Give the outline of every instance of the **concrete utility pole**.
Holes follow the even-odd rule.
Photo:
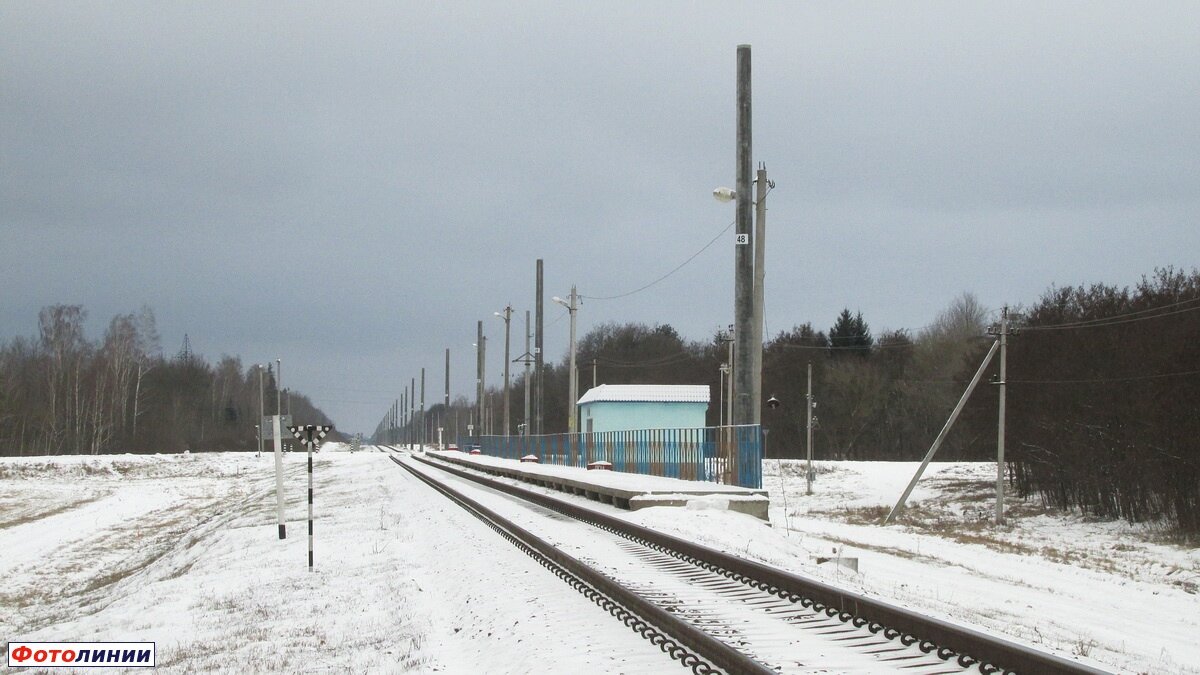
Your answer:
[[[483,395],[481,401],[483,414],[487,414],[489,410],[486,391],[486,346],[488,338],[484,334],[480,348],[481,367],[480,376],[480,382],[481,390]],[[491,429],[490,421],[485,425],[483,420],[481,420],[480,427],[486,433],[491,434]]]
[[[754,424],[754,360],[752,344],[754,335],[754,289],[751,172],[752,144],[751,121],[751,53],[749,45],[738,45],[737,50],[737,69],[736,213],[734,338],[735,342],[735,357],[733,365],[734,395],[732,425]]]
[[[814,476],[812,464],[813,453],[812,442],[812,413],[814,405],[812,393],[812,364],[808,361],[807,368],[806,420],[806,452],[807,458],[806,481],[806,493],[809,495],[813,494],[812,487]]]
[[[419,418],[421,426],[419,440],[419,447],[422,448],[426,445],[428,438],[426,427],[425,410],[425,368],[421,367],[420,414]]]
[[[484,394],[483,385],[483,374],[484,364],[483,347],[484,343],[483,330],[483,321],[479,320],[477,326],[477,384],[476,419],[479,420],[479,425],[482,434],[483,406],[484,408],[483,398]]]
[[[523,436],[530,436],[530,345],[530,311],[526,309],[525,316],[525,350],[523,358],[524,362],[525,372],[524,403],[524,419]]]
[[[544,293],[543,282],[543,260],[539,258],[536,262],[536,287],[535,300],[536,322],[535,349],[534,353],[535,363],[535,399],[534,403],[536,424],[535,433],[539,435],[543,433],[543,360],[544,348],[543,297]]]
[[[994,356],[999,348],[999,341],[993,343],[975,374],[941,430],[900,498],[883,521],[885,525],[891,522],[904,506],[907,499],[952,427]]]
[[[443,417],[447,414],[450,408],[450,349],[446,347],[445,354],[445,383],[444,406]]]
[[[576,368],[576,317],[579,297],[573,284],[568,302],[557,296],[552,297],[553,301],[568,308],[570,316],[570,346],[569,369],[569,379],[568,432],[576,433],[576,403],[578,399],[578,374]]]
[[[734,382],[733,377],[735,356],[735,341],[733,337],[733,326],[731,326],[727,337],[727,361],[728,368],[726,382],[727,390],[725,400],[726,409],[725,420],[727,425],[733,425],[733,414]]]
[[[511,305],[507,305],[502,312],[495,312],[494,315],[504,320],[505,324],[505,345],[504,368],[504,397],[503,420],[504,428],[502,436],[510,436],[510,328],[511,318],[513,310]]]
[[[1006,392],[1006,354],[1008,330],[1008,308],[1006,304],[1003,309],[999,330],[999,379],[996,383],[999,387],[998,424],[996,488],[995,517],[995,524],[1004,524],[1005,434]]]
[[[407,409],[408,395],[407,386],[402,393],[397,413],[399,442],[404,444],[407,448],[408,439],[408,435],[405,422],[405,414]]]
[[[284,512],[283,477],[282,454],[282,427],[280,415],[275,415],[272,421],[275,451],[275,474],[278,539],[286,539],[286,530]]]
[[[264,379],[263,366],[258,364],[260,387],[260,412],[259,421],[257,425],[259,431],[258,436],[258,455],[261,455],[263,447],[263,440],[265,435],[265,431],[263,419],[265,418],[264,391]]]
[[[280,427],[280,417],[276,416],[272,423],[272,431],[275,435],[275,516],[280,532],[280,539],[286,539],[288,535],[286,526],[283,519],[283,450],[282,431]],[[259,413],[259,423],[258,445],[259,453],[262,453],[263,445],[263,416]],[[259,366],[258,371],[259,381],[259,408],[262,408],[262,385],[263,367]]]
[[[725,426],[725,381],[728,374],[728,364],[722,363],[719,367],[720,378],[719,409],[719,422],[718,426],[722,427]]]
[[[754,267],[754,301],[752,325],[754,332],[751,345],[753,361],[751,371],[753,382],[751,390],[752,420],[753,424],[761,424],[762,360],[764,329],[765,232],[766,216],[766,195],[769,184],[766,175],[765,165],[760,164],[757,172],[756,183],[754,251],[755,258]]]
[[[416,385],[415,378],[410,378],[410,385],[409,408],[408,418],[409,440],[410,444],[415,446],[417,439],[417,435],[415,426],[416,394]]]

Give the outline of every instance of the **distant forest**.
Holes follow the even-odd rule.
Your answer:
[[[1051,288],[1032,306],[1011,308],[1007,358],[1006,464],[1012,488],[1048,505],[1137,522],[1162,520],[1189,534],[1200,534],[1200,272],[1158,270],[1130,289],[1104,285]],[[38,336],[0,344],[0,455],[253,450],[258,409],[258,371],[227,355],[214,366],[187,352],[163,357],[151,310],[113,317],[101,342],[83,338],[84,308],[59,304],[40,311]],[[917,460],[925,454],[992,344],[999,311],[986,309],[969,293],[954,299],[931,324],[918,329],[872,332],[868,317],[846,308],[825,329],[808,322],[777,333],[764,344],[763,396],[780,400],[779,409],[763,408],[768,457],[803,457],[806,368],[812,363],[815,410],[814,455],[819,459]],[[718,425],[722,367],[729,347],[720,333],[699,341],[685,340],[671,325],[609,324],[593,327],[577,344],[581,394],[596,383],[709,384],[712,395],[707,424]],[[938,454],[938,460],[994,460],[996,454],[999,358],[992,362]],[[552,434],[567,429],[567,364],[565,360],[544,368],[543,429]],[[473,400],[459,396],[448,409],[440,403],[428,408],[423,426],[431,443],[442,425],[448,439],[465,436],[474,411]],[[490,380],[485,403],[488,433],[502,434],[503,384]],[[515,433],[524,413],[523,369],[515,368],[511,396],[510,433]],[[306,397],[292,393],[289,406],[297,421],[330,422]],[[270,368],[263,373],[268,413],[274,410],[275,378]],[[386,418],[374,436],[381,441],[390,438]]]
[[[238,357],[223,356],[215,366],[186,349],[172,357],[162,356],[153,311],[146,306],[137,313],[113,316],[101,342],[89,342],[84,335],[85,309],[77,305],[54,305],[40,310],[37,338],[18,337],[0,346],[0,455],[34,455],[180,452],[184,451],[253,450],[257,448],[256,426],[259,412],[259,369],[244,366]],[[330,420],[304,396],[286,391],[281,397],[297,422],[327,424]],[[276,387],[273,369],[269,365],[262,373],[267,415],[275,412]]]
[[[1019,493],[1060,508],[1074,507],[1101,517],[1122,517],[1131,521],[1164,520],[1189,533],[1200,533],[1200,274],[1167,269],[1157,271],[1131,289],[1103,285],[1051,288],[1033,306],[1011,308],[1007,356],[1006,461],[1010,482]],[[971,294],[962,294],[930,324],[919,329],[872,333],[867,316],[845,309],[825,329],[805,322],[770,337],[764,345],[763,399],[773,396],[782,403],[778,409],[763,408],[768,457],[804,457],[806,368],[812,363],[815,408],[814,454],[819,459],[917,460],[924,456],[992,344],[999,311],[984,309]],[[707,424],[719,423],[721,364],[727,360],[727,345],[719,333],[703,341],[687,341],[670,325],[606,324],[594,328],[577,343],[581,395],[595,381],[600,384],[708,384],[712,395]],[[993,361],[937,455],[937,460],[994,460],[996,456],[999,357]],[[544,430],[550,434],[567,428],[567,360],[544,369]],[[473,401],[459,397],[448,412],[436,404],[425,419],[446,425],[449,435],[465,435]],[[491,433],[501,433],[503,401],[500,383],[489,382],[486,407]],[[516,370],[511,398],[511,433],[524,416],[523,370]]]

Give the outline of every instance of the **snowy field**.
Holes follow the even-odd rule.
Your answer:
[[[275,522],[273,459],[249,454],[0,458],[0,630],[8,641],[156,641],[160,668],[169,672],[293,672],[297,671],[489,673],[682,672],[679,667],[487,528],[376,452],[347,453],[332,445],[316,461],[316,572],[308,573],[304,455],[286,455],[288,539],[278,541]],[[1160,531],[1048,512],[1033,504],[1012,501],[1011,523],[999,529],[989,523],[994,464],[933,464],[898,525],[877,525],[916,467],[909,463],[819,463],[814,496],[804,495],[803,464],[769,461],[763,473],[772,497],[772,524],[720,509],[720,500],[700,500],[690,508],[654,508],[616,514],[714,546],[1071,656],[1113,671],[1200,673],[1200,551],[1170,543]],[[858,571],[836,561],[858,559]]]

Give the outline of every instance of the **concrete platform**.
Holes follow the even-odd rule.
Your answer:
[[[686,506],[691,502],[748,514],[768,521],[769,498],[767,491],[720,484],[610,471],[591,471],[581,468],[520,462],[481,455],[469,455],[460,451],[429,451],[427,455],[454,464],[495,475],[507,477],[572,494],[579,495],[624,509],[633,510],[655,506]]]

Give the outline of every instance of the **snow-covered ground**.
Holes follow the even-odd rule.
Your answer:
[[[772,493],[772,521],[784,536],[815,555],[859,557],[858,574],[830,562],[814,568],[788,550],[760,552],[760,558],[960,623],[965,623],[1067,655],[1087,656],[1093,665],[1125,672],[1200,673],[1200,549],[1171,543],[1162,528],[1096,521],[1043,508],[1039,501],[1023,501],[1007,495],[1007,523],[999,528],[992,524],[996,468],[994,463],[931,463],[896,524],[879,525],[914,473],[917,463],[855,462],[817,462],[813,496],[805,495],[804,463],[768,460],[763,481]]]
[[[7,640],[157,641],[160,667],[172,672],[329,670],[401,672],[674,672],[678,666],[487,528],[393,464],[382,452],[323,452],[316,460],[316,572],[308,573],[304,454],[286,456],[288,539],[277,540],[272,457],[250,453],[0,459],[0,628]],[[814,496],[805,496],[802,464],[770,461],[764,469],[774,524],[718,508],[720,500],[698,500],[693,508],[653,508],[616,514],[731,551],[1070,655],[1084,655],[1092,665],[1129,672],[1200,672],[1200,552],[1165,542],[1160,532],[1118,523],[1090,522],[1014,500],[1009,525],[995,529],[988,519],[994,464],[933,464],[912,498],[915,503],[897,525],[877,525],[912,473],[913,463],[819,463]],[[816,564],[814,556],[832,556],[836,548],[842,558],[858,557],[858,572],[835,562]]]

